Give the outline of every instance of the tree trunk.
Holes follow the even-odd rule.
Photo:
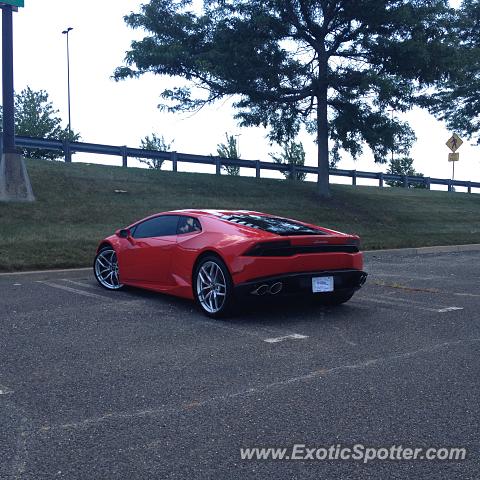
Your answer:
[[[317,187],[320,197],[326,198],[331,197],[329,181],[329,148],[328,144],[329,136],[328,115],[327,92],[327,87],[325,86],[317,97],[317,137],[318,159],[318,176]]]

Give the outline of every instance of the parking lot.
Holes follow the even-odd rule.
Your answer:
[[[325,307],[299,300],[246,308],[233,319],[220,321],[205,318],[190,302],[134,289],[117,292],[102,291],[88,271],[0,276],[0,479],[9,479],[309,479],[406,479],[478,479],[480,475],[479,437],[480,359],[480,252],[410,256],[369,255],[366,268],[370,275],[366,285],[350,302],[340,307]],[[310,446],[359,444],[376,446],[465,447],[469,453],[465,461],[373,461],[366,465],[355,461],[241,460],[241,447],[289,447],[296,443]]]

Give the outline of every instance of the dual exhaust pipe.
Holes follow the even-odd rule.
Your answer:
[[[251,293],[251,294],[259,296],[262,296],[268,293],[268,294],[272,295],[276,295],[282,291],[283,287],[283,283],[281,282],[276,282],[270,285],[268,284],[262,284],[256,287]]]

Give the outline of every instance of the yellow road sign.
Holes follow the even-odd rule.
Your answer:
[[[459,161],[459,153],[449,153],[448,156],[448,161],[450,162],[454,162]]]
[[[455,132],[450,139],[446,142],[446,144],[450,149],[451,151],[455,153],[458,148],[463,144],[463,141]]]

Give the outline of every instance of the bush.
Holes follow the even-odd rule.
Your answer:
[[[145,136],[141,141],[140,148],[145,150],[162,151],[169,151],[171,147],[171,143],[166,143],[163,136],[157,136],[154,132],[150,135]],[[140,162],[148,165],[148,169],[161,170],[163,164],[166,159],[148,159],[137,157]]]
[[[290,165],[299,166],[304,166],[305,162],[305,151],[302,143],[291,142],[284,143],[282,152],[278,155],[270,154],[273,160],[278,164],[292,166]],[[293,173],[290,169],[282,172],[286,179],[303,181],[306,177],[306,173],[302,172],[297,172]]]
[[[417,176],[423,177],[423,174],[415,171],[413,167],[413,159],[409,157],[399,157],[401,158],[391,159],[387,173],[392,174],[398,175]],[[387,185],[394,187],[404,187],[404,181],[386,181]],[[408,188],[425,188],[427,187],[423,184],[416,183],[408,181]]]

